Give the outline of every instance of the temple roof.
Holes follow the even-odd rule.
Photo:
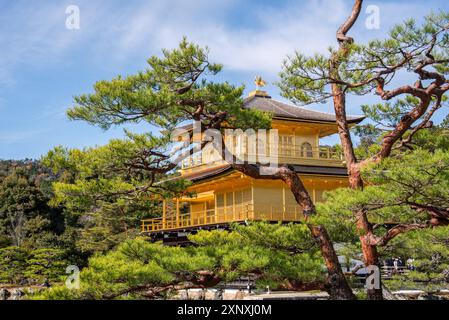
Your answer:
[[[341,168],[321,166],[294,165],[295,172],[299,174],[309,174],[329,176],[347,176],[347,168]],[[210,178],[235,171],[228,163],[219,167],[199,172],[194,172],[185,176],[184,178],[193,182],[198,182]]]
[[[285,103],[273,99],[263,91],[257,91],[250,94],[250,96],[244,99],[243,108],[254,108],[263,111],[271,112],[275,118],[286,118],[298,120],[314,121],[335,123],[336,119],[334,114],[316,111]],[[365,117],[363,116],[348,116],[347,118],[349,123],[357,123],[362,121]]]
[[[295,121],[316,122],[322,122],[331,124],[336,122],[335,114],[316,111],[309,109],[278,101],[273,99],[264,91],[257,90],[252,92],[251,92],[249,96],[243,100],[243,108],[251,108],[272,113],[274,118],[291,120]],[[348,123],[351,124],[358,123],[364,120],[366,116],[347,116]],[[193,124],[186,124],[177,128],[187,130],[192,130]]]

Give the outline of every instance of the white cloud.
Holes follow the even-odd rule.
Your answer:
[[[34,58],[38,62],[54,60],[54,54],[60,52],[61,49],[67,45],[60,33],[55,34],[59,22],[63,21],[64,16],[58,15],[58,6],[31,6],[31,5],[17,2],[8,7],[3,10],[0,22],[0,46],[2,49],[0,52],[0,83],[6,85],[14,83],[13,72],[14,68],[21,65],[28,65],[32,64]]]
[[[217,15],[217,11],[234,9],[238,11],[238,2],[234,2],[234,8],[228,5],[223,8],[217,8],[216,1],[213,6],[204,4],[212,2],[198,1],[194,3],[195,11],[190,3],[176,1],[177,5],[158,6],[148,5],[140,8],[130,21],[124,23],[122,27],[123,34],[118,39],[116,53],[136,52],[175,46],[181,37],[185,34],[190,39],[203,45],[207,45],[211,50],[211,56],[225,65],[227,69],[244,71],[278,72],[283,58],[288,54],[299,48],[307,53],[325,50],[332,41],[335,27],[334,23],[341,20],[345,14],[345,5],[343,0],[334,1],[311,1],[305,4],[292,4],[288,7],[280,11],[271,8],[255,7],[253,11],[247,13],[248,19],[254,20],[253,27],[237,28],[231,28],[219,19],[212,19]],[[167,7],[175,7],[175,10],[168,10]],[[324,5],[329,10],[323,10]],[[317,25],[317,21],[324,22]]]
[[[0,84],[14,83],[14,69],[19,66],[37,67],[52,64],[63,59],[73,51],[81,52],[83,58],[97,61],[102,64],[114,64],[159,53],[161,48],[175,46],[184,34],[194,41],[210,47],[212,58],[224,64],[227,70],[246,71],[268,73],[273,77],[279,70],[283,58],[295,50],[310,54],[317,51],[322,52],[335,43],[335,29],[349,12],[351,2],[342,0],[315,0],[290,2],[286,5],[278,7],[272,6],[256,5],[243,15],[247,20],[240,29],[238,23],[229,22],[242,5],[238,0],[220,1],[199,0],[137,1],[125,5],[110,1],[99,1],[77,0],[81,13],[81,30],[71,31],[65,28],[65,9],[69,2],[38,4],[25,1],[19,1],[9,6],[3,11],[0,23],[0,45],[3,49],[0,53]],[[408,3],[405,7],[403,3],[373,1],[366,4],[378,4],[381,9],[381,26],[397,21],[398,17],[422,15],[428,7],[419,2]],[[357,39],[365,39],[380,34],[358,28],[361,34]],[[363,25],[363,13],[358,24]]]
[[[77,0],[81,14],[81,30],[71,31],[65,28],[65,9],[68,3],[29,4],[29,2],[18,2],[7,9],[4,19],[0,20],[0,46],[7,49],[0,52],[0,80],[3,84],[14,82],[13,71],[18,66],[26,66],[37,67],[62,60],[73,50],[85,49],[82,54],[107,64],[109,60],[122,61],[143,55],[159,54],[161,48],[175,46],[184,34],[194,41],[210,47],[212,57],[225,65],[227,69],[243,71],[277,72],[285,55],[298,48],[307,52],[322,51],[332,42],[333,22],[340,20],[345,13],[343,0],[323,1],[313,0],[305,4],[293,3],[281,11],[261,6],[257,6],[246,15],[258,28],[245,22],[245,27],[240,29],[227,21],[240,6],[240,2],[236,0],[226,1],[209,1],[205,0],[187,1],[178,0],[162,1],[136,2],[129,6],[118,5],[105,1]],[[322,10],[323,4],[330,10]],[[324,23],[317,24],[316,20]]]

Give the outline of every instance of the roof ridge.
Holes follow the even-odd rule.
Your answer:
[[[297,111],[301,112],[301,111],[313,113],[317,116],[321,115],[329,117],[335,117],[335,113],[316,110],[310,107],[299,106],[295,104],[292,104],[277,100],[276,99],[253,96],[243,100],[245,105],[253,101],[262,101],[267,103],[270,107],[266,106],[269,108],[273,108],[282,113],[285,113],[285,116],[290,117],[299,118],[299,116],[286,108],[291,108]],[[352,120],[365,118],[365,115],[348,115],[348,120]]]
[[[292,107],[299,108],[305,110],[328,115],[335,116],[335,113],[331,112],[327,112],[318,110],[315,110],[309,107],[301,106],[295,104],[291,104],[274,99],[270,99],[272,100],[279,103]],[[360,117],[364,115],[362,115],[348,115],[354,117]]]
[[[268,99],[272,101],[267,101],[275,107],[278,108],[280,107],[278,106],[273,102],[279,102],[279,101],[272,99]],[[286,112],[291,115],[291,116],[296,117],[296,115],[285,110],[284,111]]]

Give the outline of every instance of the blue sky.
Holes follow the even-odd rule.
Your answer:
[[[260,75],[270,83],[276,82],[282,59],[296,49],[308,54],[323,52],[334,43],[335,30],[347,14],[352,2],[347,0],[305,0],[301,1],[235,0],[150,0],[144,1],[86,0],[54,1],[0,0],[0,159],[38,158],[56,145],[78,148],[104,144],[111,138],[123,136],[123,127],[104,131],[81,122],[66,120],[65,111],[72,103],[74,95],[90,92],[95,81],[133,73],[144,68],[148,57],[160,53],[160,49],[175,47],[184,34],[193,41],[210,47],[212,60],[223,63],[225,67],[220,77],[236,84],[244,84],[252,91],[254,75]],[[410,17],[420,18],[430,10],[449,9],[449,1],[391,0],[367,1],[364,5],[377,5],[380,10],[380,29],[368,30],[364,25],[367,14],[363,13],[352,33],[360,41],[384,36],[392,25]],[[70,5],[77,5],[80,10],[80,30],[70,30],[65,27],[66,9]],[[349,113],[360,114],[359,104],[377,101],[375,97],[349,99]],[[328,112],[332,111],[331,105],[316,105],[307,107]],[[269,84],[267,89],[273,97],[279,98],[278,88]],[[127,128],[140,132],[149,129],[148,125],[142,124]]]

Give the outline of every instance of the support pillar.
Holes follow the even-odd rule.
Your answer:
[[[163,212],[162,221],[163,229],[166,229],[166,224],[167,208],[167,203],[165,199],[163,201]]]
[[[176,227],[179,227],[180,225],[180,212],[179,199],[176,199]]]
[[[284,184],[283,185],[282,189],[283,203],[282,219],[283,221],[285,220],[286,208],[286,192]]]

